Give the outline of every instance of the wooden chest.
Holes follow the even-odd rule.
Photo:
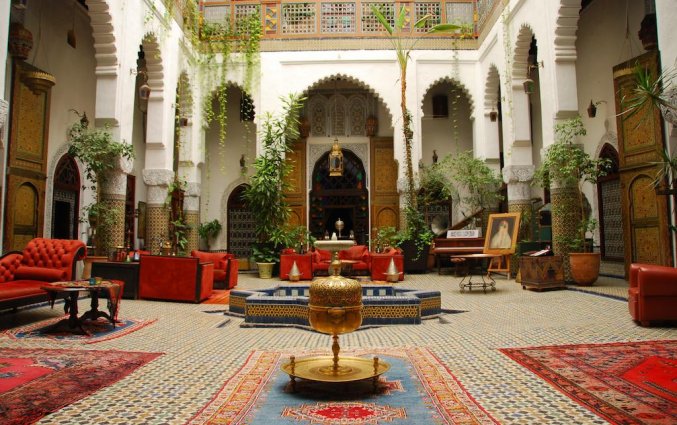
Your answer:
[[[519,262],[520,266],[521,282],[523,289],[534,289],[539,290],[547,288],[565,288],[563,269],[563,258],[559,255],[553,256],[535,257],[525,256],[521,256]]]

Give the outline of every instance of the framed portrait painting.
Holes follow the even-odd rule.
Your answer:
[[[484,247],[484,253],[499,254],[512,254],[515,252],[519,228],[520,216],[520,212],[514,213],[493,214],[489,215]]]

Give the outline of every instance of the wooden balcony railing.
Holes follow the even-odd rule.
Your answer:
[[[432,26],[441,22],[459,24],[464,29],[456,34],[446,34],[441,36],[477,38],[479,29],[478,22],[484,22],[487,17],[481,17],[478,12],[491,13],[495,3],[501,3],[497,0],[392,1],[327,1],[243,0],[200,0],[201,23],[204,34],[209,35],[209,29],[215,26],[237,25],[238,20],[254,15],[261,17],[262,39],[327,38],[376,38],[385,36],[384,30],[372,12],[371,5],[377,6],[392,23],[402,6],[406,6],[407,20],[402,34],[414,36],[425,33]],[[413,23],[426,15],[432,15],[424,28],[414,28]]]

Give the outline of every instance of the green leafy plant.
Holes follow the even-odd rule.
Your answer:
[[[594,159],[580,146],[574,144],[578,137],[587,134],[580,116],[555,124],[555,131],[556,141],[547,148],[542,164],[537,169],[534,176],[534,182],[538,183],[543,187],[550,187],[553,182],[561,187],[571,186],[575,187],[577,191],[578,206],[577,211],[579,223],[576,236],[570,235],[562,235],[558,237],[558,242],[569,249],[569,251],[580,252],[588,248],[585,243],[586,235],[595,229],[597,220],[591,220],[585,208],[586,201],[581,186],[586,182],[595,184],[599,177],[606,175],[611,164],[610,160],[605,158]],[[553,214],[563,213],[554,209]]]
[[[502,181],[499,175],[495,172],[480,158],[475,158],[471,150],[457,154],[445,156],[438,165],[443,173],[454,186],[449,186],[449,190],[459,197],[461,203],[465,206],[471,215],[483,209],[494,206],[504,198],[499,191]]]
[[[270,240],[276,247],[285,248],[293,248],[300,252],[301,249],[305,249],[313,244],[316,239],[310,233],[305,226],[296,226],[284,225],[284,226],[275,230],[270,236]]]
[[[298,118],[304,99],[293,94],[281,99],[284,104],[282,115],[276,118],[269,114],[264,116],[261,133],[263,151],[255,160],[253,165],[254,173],[249,180],[249,184],[244,191],[243,198],[249,209],[253,214],[255,225],[254,230],[260,242],[269,242],[277,229],[282,228],[290,216],[290,209],[285,199],[284,191],[289,188],[286,178],[291,170],[291,165],[285,159],[285,154],[291,151],[292,145],[299,137],[298,128]]]
[[[252,247],[252,258],[255,262],[260,263],[275,263],[279,262],[279,255],[271,246],[263,244],[257,244]]]
[[[109,173],[114,171],[121,159],[128,160],[134,160],[133,145],[114,140],[108,126],[97,129],[89,129],[86,115],[73,111],[82,118],[73,124],[68,130],[68,153],[81,161],[84,165],[84,174],[89,183],[89,188],[95,192],[95,202],[83,208],[83,214],[90,222],[94,220],[96,229],[95,242],[98,254],[107,254],[112,247],[109,230],[123,219],[122,214],[115,209],[110,207],[106,201],[102,201],[100,195],[100,187],[107,182]],[[83,184],[83,189],[88,187]]]
[[[644,120],[656,110],[660,111],[665,119],[675,125],[677,116],[677,106],[669,100],[666,94],[671,90],[677,73],[676,69],[672,69],[657,75],[647,67],[637,64],[633,71],[634,85],[630,87],[628,91],[624,91],[621,101],[623,110],[622,114],[627,118],[637,114],[641,114],[641,118],[640,122]]]
[[[203,239],[204,239],[209,251],[209,240],[217,236],[220,231],[222,230],[222,226],[218,219],[213,220],[208,222],[201,223],[198,227],[198,235]]]

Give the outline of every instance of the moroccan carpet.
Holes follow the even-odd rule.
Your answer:
[[[161,353],[124,352],[111,350],[103,351],[43,349],[24,349],[0,348],[0,423],[7,425],[29,424],[35,422],[46,415],[85,397],[102,388],[112,384],[125,377],[138,368],[158,357]]]
[[[675,424],[677,420],[677,340],[669,341],[651,341],[599,344],[589,344],[500,349],[507,355],[548,382],[563,393],[601,417],[613,424]]]
[[[386,348],[380,349],[348,350],[341,355],[370,357],[377,356],[392,367],[380,378],[377,391],[373,391],[372,380],[349,384],[330,384],[297,380],[297,392],[292,392],[289,377],[279,369],[283,363],[288,362],[292,352],[279,352],[253,351],[241,369],[225,383],[208,404],[190,420],[189,424],[316,424],[323,425],[352,424],[493,424],[497,423],[468,393],[453,375],[431,352],[424,348]],[[293,353],[299,359],[306,355],[328,354],[328,349]]]
[[[71,341],[79,341],[87,344],[91,344],[109,340],[129,334],[155,322],[157,320],[148,320],[128,318],[119,320],[114,329],[109,321],[103,319],[99,319],[95,321],[84,321],[83,327],[90,335],[80,335],[65,331],[50,332],[49,328],[60,320],[67,316],[51,318],[34,323],[7,330],[3,335],[16,339],[30,338],[33,339],[45,339]]]
[[[221,304],[225,305],[229,304],[229,298],[230,290],[221,290],[215,289],[212,294],[209,298],[202,302],[202,304]]]

